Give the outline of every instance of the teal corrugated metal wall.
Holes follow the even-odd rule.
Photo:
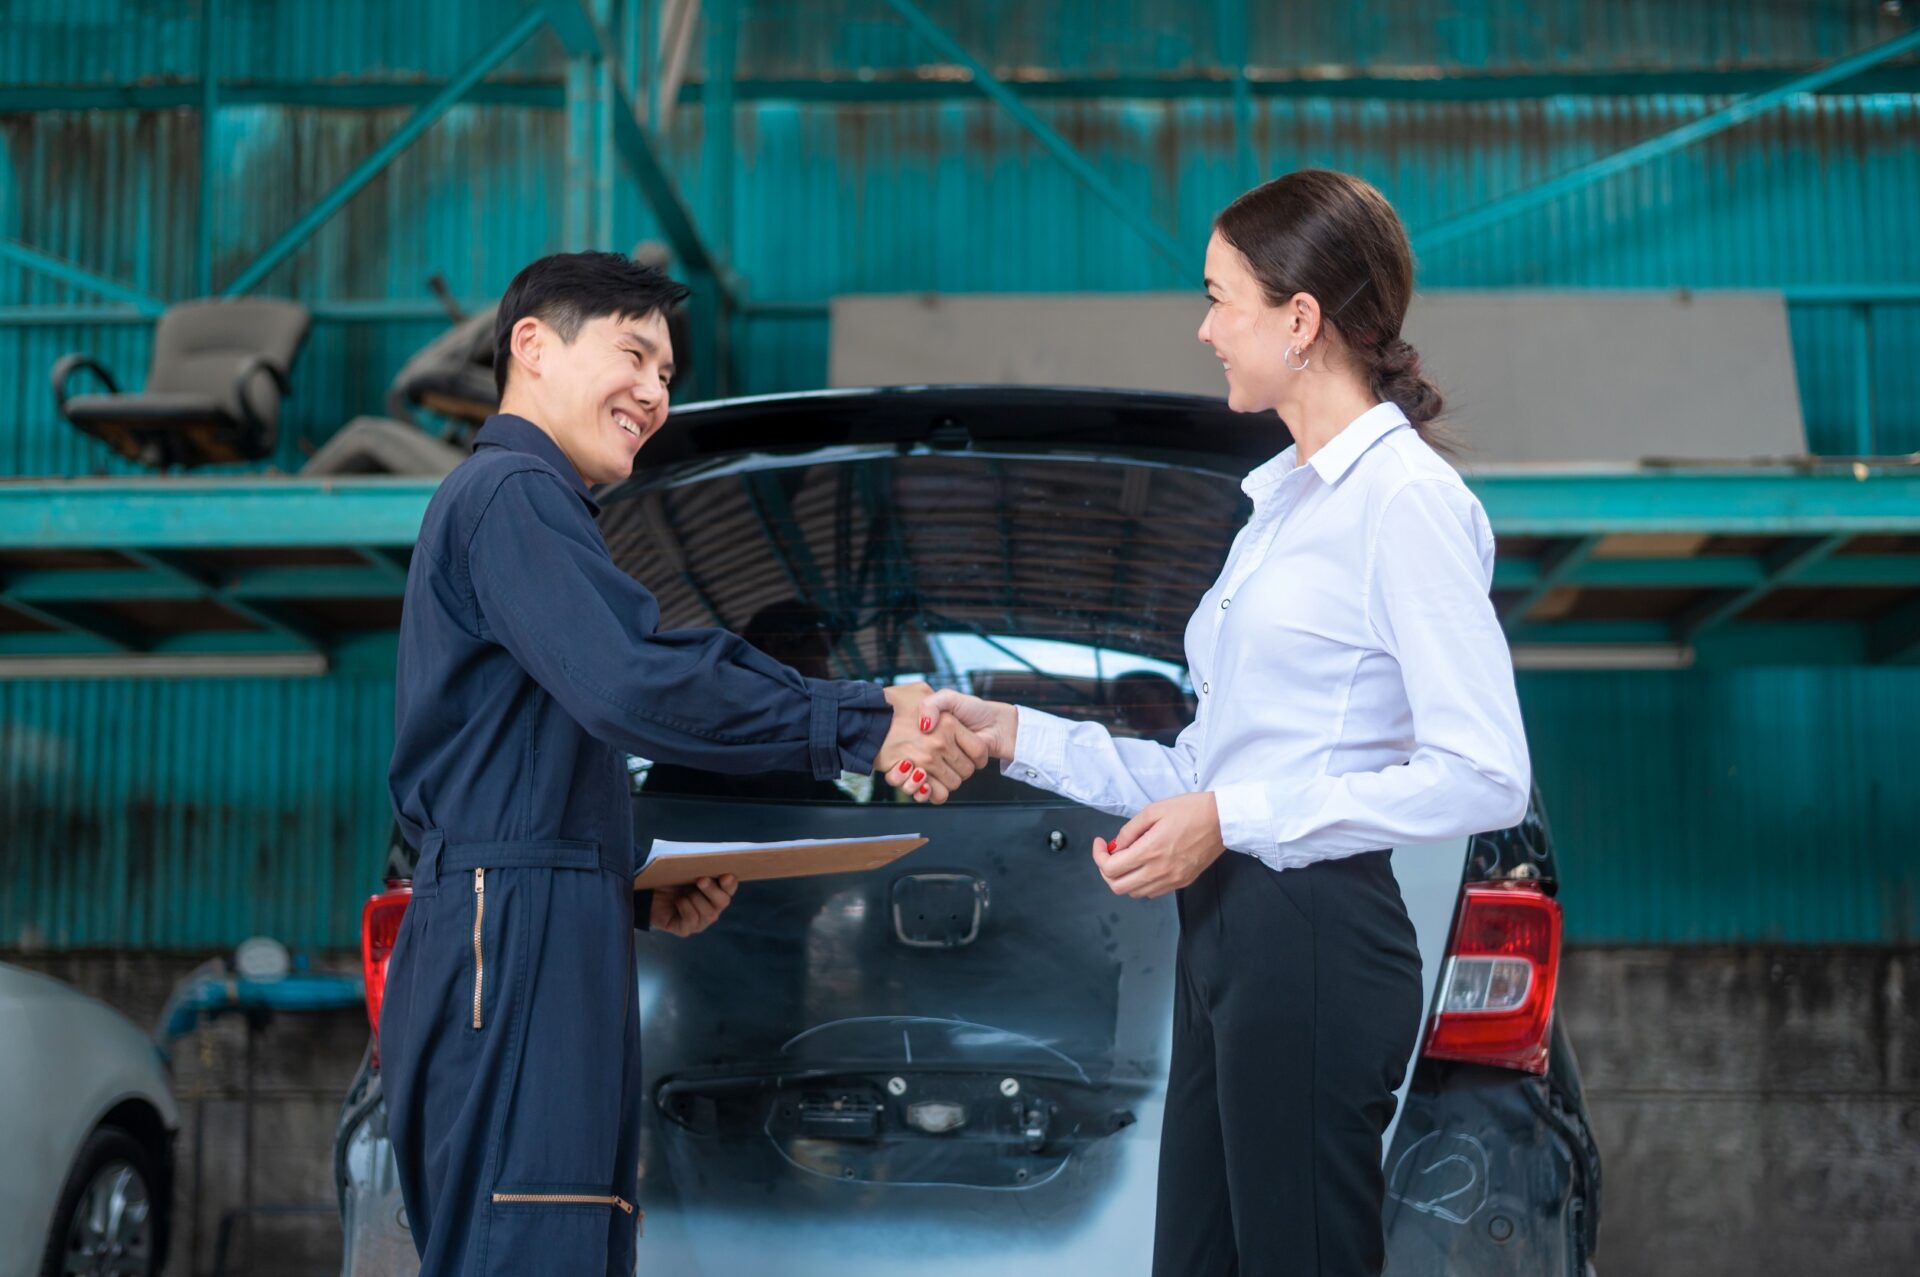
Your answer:
[[[0,865],[0,948],[189,948],[230,944],[251,934],[272,934],[293,945],[354,944],[360,905],[378,882],[389,824],[383,781],[392,738],[392,680],[337,677],[317,680],[0,682]]]
[[[987,103],[959,102],[879,105],[756,103],[741,108],[733,257],[756,297],[816,299],[846,291],[1184,288],[1192,281],[1152,253],[1022,130]],[[1802,99],[1759,121],[1505,223],[1422,261],[1426,286],[1632,287],[1919,283],[1920,101],[1881,96]],[[553,110],[478,105],[453,111],[265,282],[265,290],[312,299],[426,298],[425,277],[439,270],[461,296],[497,294],[520,262],[556,246],[561,218],[562,114]],[[1718,102],[1689,96],[1447,103],[1279,98],[1259,103],[1255,135],[1263,173],[1314,163],[1352,169],[1380,184],[1416,230],[1705,113]],[[198,126],[192,112],[50,112],[0,116],[0,233],[168,297],[191,291]],[[1236,193],[1232,111],[1225,101],[1044,102],[1036,108],[1198,256],[1211,215]],[[215,279],[229,278],[406,115],[252,105],[223,112]],[[128,382],[144,376],[141,331],[0,326],[0,367],[14,370],[0,394],[6,474],[83,473],[116,468],[102,446],[83,441],[55,417],[45,369],[66,348],[103,349]],[[298,367],[279,466],[290,467],[354,413],[378,410],[386,380],[435,325],[414,321],[322,325]],[[1854,451],[1854,337],[1844,308],[1795,307],[1792,326],[1810,442],[1817,451]],[[1920,363],[1902,355],[1920,341],[1920,305],[1875,307],[1877,450],[1920,450]],[[744,390],[814,387],[825,378],[825,321],[778,317],[745,326]],[[87,301],[69,287],[0,263],[0,305]],[[679,114],[674,151],[697,208],[703,201],[699,112]],[[650,230],[633,191],[623,187],[618,242],[628,246]]]
[[[1583,942],[1911,942],[1920,935],[1920,697],[1920,669],[1756,669],[1676,673],[1523,673],[1519,681],[1538,781],[1561,856],[1568,935]]]
[[[1911,942],[1920,935],[1920,787],[1911,776],[1920,752],[1920,669],[1762,669],[1661,674],[1523,673],[1520,684],[1538,780],[1561,855],[1569,937],[1582,943]],[[6,838],[0,889],[0,947],[219,946],[261,932],[301,945],[352,945],[361,901],[377,880],[389,817],[383,780],[391,739],[391,685],[378,679],[0,684],[0,823]]]

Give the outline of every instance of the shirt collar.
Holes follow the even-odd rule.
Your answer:
[[[496,414],[488,419],[474,437],[473,448],[496,447],[537,457],[547,462],[568,482],[592,514],[598,515],[600,507],[576,468],[550,436],[531,421],[514,414]]]
[[[1376,405],[1351,422],[1313,456],[1308,463],[1324,482],[1330,485],[1337,483],[1372,445],[1391,431],[1409,423],[1401,409],[1389,402]],[[1298,471],[1296,443],[1248,474],[1242,485],[1243,491],[1254,497]]]
[[[1395,429],[1410,423],[1398,405],[1389,402],[1379,404],[1362,414],[1330,440],[1309,460],[1324,482],[1330,485],[1337,483],[1376,442]]]

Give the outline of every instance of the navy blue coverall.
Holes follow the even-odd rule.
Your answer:
[[[823,778],[871,770],[892,718],[879,686],[808,679],[720,629],[659,631],[656,599],[614,564],[593,518],[598,506],[555,442],[526,419],[500,414],[477,434],[474,453],[441,484],[426,512],[408,577],[399,637],[391,795],[402,831],[420,851],[413,892],[390,964],[381,1025],[382,1074],[403,1196],[426,1277],[483,1274],[632,1274],[642,1110],[633,968],[635,863],[626,752],[734,773],[792,769]]]

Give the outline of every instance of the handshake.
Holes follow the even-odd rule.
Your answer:
[[[884,689],[894,716],[875,763],[891,786],[910,793],[916,802],[941,803],[988,762],[1012,759],[1018,732],[1017,707],[918,683]],[[1189,885],[1225,851],[1215,796],[1210,792],[1177,794],[1145,806],[1110,840],[1096,838],[1091,849],[1094,864],[1115,895],[1152,899]],[[731,900],[736,885],[729,876],[717,882],[705,879],[696,885],[653,892],[652,928],[689,936],[709,925]]]
[[[916,802],[943,803],[962,783],[990,761],[1011,759],[1017,730],[1017,712],[1012,705],[988,702],[949,690],[935,693],[925,682],[887,687],[884,694],[893,710],[893,720],[875,763],[892,787],[910,792]]]

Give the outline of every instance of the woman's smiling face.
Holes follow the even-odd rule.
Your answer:
[[[1241,253],[1215,231],[1209,241],[1205,262],[1205,283],[1209,302],[1207,314],[1197,334],[1200,341],[1210,346],[1223,365],[1228,387],[1228,405],[1237,412],[1271,411],[1281,399],[1281,390],[1295,373],[1287,368],[1284,355],[1292,339],[1287,308],[1271,306]]]

